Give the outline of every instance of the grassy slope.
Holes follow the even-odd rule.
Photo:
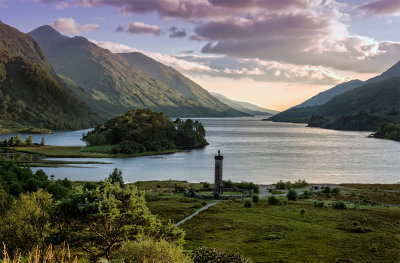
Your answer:
[[[186,231],[186,249],[194,249],[201,246],[214,246],[225,250],[243,254],[256,262],[336,262],[340,259],[355,262],[395,262],[400,256],[400,207],[370,206],[360,206],[360,209],[335,210],[330,207],[320,208],[313,207],[313,201],[304,201],[290,202],[284,206],[271,206],[267,204],[266,199],[262,199],[258,205],[249,209],[243,208],[243,201],[233,201],[221,202],[208,210],[201,213],[181,226]],[[167,181],[135,182],[140,189],[146,190],[147,203],[152,212],[158,214],[162,220],[177,222],[189,215],[198,208],[204,205],[201,200],[183,198],[181,194],[171,194],[175,184],[198,188],[202,184],[192,184],[185,182]],[[400,185],[383,185],[379,184],[371,185],[343,184],[344,193],[338,199],[351,201],[366,199],[375,202],[400,204]],[[363,227],[371,228],[372,232],[362,233],[354,233],[352,221],[359,221]],[[329,205],[335,198],[326,198]],[[306,211],[304,215],[299,214],[302,209]],[[350,198],[350,193],[356,194]]]
[[[0,114],[2,125],[0,129],[10,131],[17,131],[24,130],[31,127],[54,129],[77,129],[91,127],[100,121],[99,117],[83,103],[78,101],[70,91],[60,85],[52,67],[38,43],[28,35],[18,31],[14,28],[0,22],[0,34],[2,37],[0,40],[0,88],[1,94],[0,99],[4,102],[0,110]]]
[[[128,61],[132,65],[140,70],[141,70],[153,78],[161,82],[182,94],[186,98],[190,98],[199,102],[202,106],[221,113],[225,112],[227,116],[244,116],[245,114],[237,112],[220,101],[213,96],[206,90],[196,83],[183,75],[176,70],[138,52],[132,52],[130,53],[120,53],[119,55]]]
[[[129,109],[136,108],[149,108],[155,111],[161,111],[171,116],[187,117],[208,116],[221,116],[221,112],[202,106],[198,101],[186,98],[176,91],[163,83],[152,78],[143,72],[130,65],[125,59],[107,50],[102,48],[82,37],[75,37],[71,38],[59,35],[60,34],[46,25],[35,30],[30,33],[45,49],[46,54],[53,65],[56,72],[71,79],[85,90],[92,98],[101,103],[105,102],[114,105],[112,114],[115,115],[125,112]],[[90,103],[82,97],[84,101]],[[58,37],[57,41],[53,40]]]

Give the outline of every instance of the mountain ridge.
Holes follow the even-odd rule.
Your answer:
[[[224,110],[210,109],[200,103],[195,99],[187,98],[162,82],[150,77],[149,75],[133,66],[120,56],[100,47],[83,37],[76,36],[70,37],[63,36],[55,30],[48,26],[42,26],[28,33],[33,37],[45,48],[44,50],[54,67],[56,72],[72,80],[84,90],[93,100],[87,100],[87,96],[80,97],[81,100],[86,102],[93,108],[98,107],[97,103],[106,103],[114,105],[112,114],[117,115],[134,108],[149,108],[155,111],[161,111],[174,117],[229,116],[238,116],[242,114],[233,110],[228,107]],[[75,94],[79,97],[79,92]]]

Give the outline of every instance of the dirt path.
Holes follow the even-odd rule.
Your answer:
[[[197,210],[191,215],[187,217],[175,224],[175,226],[178,226],[184,223],[200,213],[200,212],[204,211],[213,206],[217,204],[219,202],[213,202],[215,203],[211,203]]]

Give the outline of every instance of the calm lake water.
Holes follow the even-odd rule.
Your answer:
[[[199,119],[205,127],[207,132],[207,139],[210,145],[202,149],[168,155],[132,158],[98,159],[78,159],[82,161],[95,161],[108,162],[113,164],[106,164],[84,165],[85,168],[74,166],[55,168],[43,168],[49,174],[53,174],[57,179],[66,177],[72,180],[103,180],[115,167],[122,170],[125,181],[130,182],[146,180],[166,180],[170,179],[185,180],[193,182],[213,181],[214,165],[214,156],[219,148],[224,156],[224,179],[230,179],[234,181],[249,181],[266,184],[289,180],[305,179],[309,182],[322,183],[400,183],[400,142],[368,138],[369,132],[358,132],[338,131],[307,127],[303,124],[262,122],[260,118],[253,118],[227,118]],[[39,142],[44,136],[47,145],[85,145],[80,139],[85,131],[61,132],[49,135],[33,135],[34,142]],[[77,160],[68,158],[49,160]],[[2,134],[1,139],[10,137]],[[22,140],[26,136],[21,134]]]

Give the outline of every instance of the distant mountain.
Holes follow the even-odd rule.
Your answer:
[[[308,122],[309,126],[345,130],[376,130],[382,122],[389,122],[400,123],[400,77],[395,77],[378,82],[372,82],[334,97],[327,103],[319,107],[317,111],[313,114]]]
[[[192,98],[186,98],[180,93],[162,82],[152,78],[147,74],[133,66],[120,56],[98,46],[83,37],[68,37],[62,35],[49,26],[42,26],[28,33],[40,43],[57,73],[70,79],[78,85],[84,92],[74,92],[78,97],[93,108],[98,108],[105,104],[113,106],[108,110],[108,115],[117,115],[133,108],[149,108],[155,111],[163,111],[171,116],[182,117],[229,116],[238,116],[243,114],[227,107],[223,108],[211,108]],[[106,117],[103,110],[102,116]]]
[[[139,52],[133,52],[129,53],[123,53],[117,54],[125,59],[133,66],[149,75],[151,77],[163,83],[181,94],[186,98],[192,99],[197,101],[204,107],[220,112],[228,112],[232,111],[232,114],[237,115],[229,107],[213,96],[199,85],[173,68],[165,65]]]
[[[58,130],[87,128],[92,127],[101,121],[98,115],[85,104],[76,99],[70,90],[62,86],[45,54],[36,41],[29,36],[12,27],[0,22],[0,100],[1,104],[0,111],[0,125],[1,130],[9,132],[32,127]]]
[[[380,82],[395,77],[400,77],[400,61],[383,73],[364,82],[357,80],[355,80],[338,85],[331,89],[321,93],[315,96],[301,104],[297,106],[284,111],[268,119],[272,121],[283,122],[294,122],[307,123],[310,118],[313,114],[318,114],[321,107],[337,96],[346,94],[351,97],[352,93],[347,93],[350,91],[362,87],[366,86],[368,84]],[[349,109],[342,104],[342,109],[336,109],[339,111],[348,110],[349,115],[353,110],[349,111]],[[354,110],[362,110],[362,107],[358,108],[355,106]],[[321,104],[320,103],[328,99],[325,103]],[[334,96],[332,95],[337,94]]]
[[[355,88],[362,86],[364,82],[360,80],[351,80],[351,81],[340,84],[330,89],[325,91],[318,94],[298,105],[293,108],[307,107],[319,105],[323,105],[331,99],[336,96],[344,93]]]
[[[250,115],[254,115],[271,116],[280,112],[272,110],[271,110],[263,108],[253,104],[247,102],[243,102],[229,99],[229,98],[221,94],[215,93],[211,93],[212,95],[227,105],[239,111],[246,113]]]

